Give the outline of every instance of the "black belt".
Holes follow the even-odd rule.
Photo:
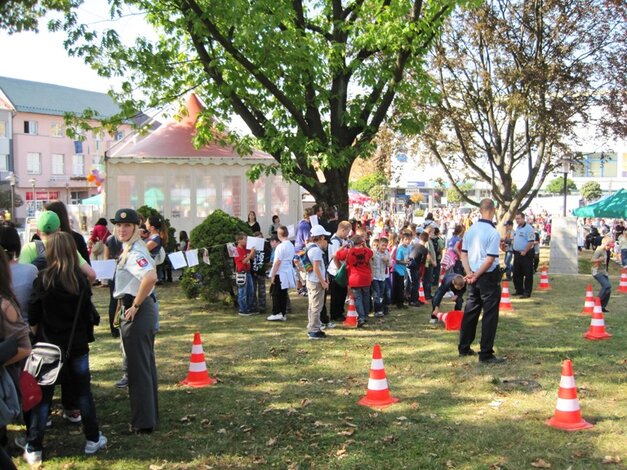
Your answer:
[[[122,303],[125,308],[130,308],[134,303],[134,301],[136,297],[130,294],[126,294],[121,298],[122,302]],[[153,291],[147,298],[151,298],[155,304],[157,301],[156,296]]]

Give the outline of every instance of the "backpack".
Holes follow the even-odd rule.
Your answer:
[[[313,264],[308,256],[308,251],[313,247],[317,245],[311,244],[306,246],[304,250],[297,251],[294,261],[296,265],[299,270],[304,272],[309,273],[313,271]]]
[[[34,242],[36,247],[37,257],[31,262],[40,272],[47,267],[47,262],[46,258],[45,245],[42,240],[36,240]]]
[[[162,245],[157,255],[154,257],[155,265],[160,265],[165,262],[166,254],[165,250]]]

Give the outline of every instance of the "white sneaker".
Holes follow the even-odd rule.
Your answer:
[[[97,442],[87,440],[85,447],[85,454],[94,454],[99,450],[107,445],[108,441],[106,437],[100,432],[99,434],[99,438]]]
[[[437,324],[438,322],[439,321],[435,318],[431,318],[429,322],[431,324]]]
[[[384,315],[384,314],[381,310],[380,312],[376,312],[374,313],[374,317],[379,318],[383,317]]]
[[[333,322],[329,322],[325,324],[322,324],[321,326],[321,330],[327,329],[331,329],[336,328],[337,325]]]
[[[68,410],[64,410],[63,413],[62,417],[66,420],[70,422],[70,423],[77,424],[82,422],[82,419],[81,414],[79,410],[74,410],[72,411]]]
[[[267,320],[270,321],[286,321],[286,315],[284,315],[280,313],[276,314],[274,314],[267,317]]]

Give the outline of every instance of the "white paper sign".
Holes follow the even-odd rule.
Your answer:
[[[311,224],[312,227],[318,225],[319,225],[319,223],[317,215],[311,215],[309,218],[309,220]]]
[[[102,280],[113,279],[115,274],[116,266],[116,261],[111,259],[112,260],[94,260],[91,265],[96,273],[96,279]]]
[[[233,258],[237,257],[237,249],[234,243],[231,242],[226,244],[227,249],[230,257]]]
[[[170,253],[168,256],[172,265],[172,268],[176,270],[176,269],[180,269],[187,266],[187,263],[184,256],[183,252],[178,251],[176,252]]]
[[[208,251],[207,249],[204,249],[202,258],[204,263],[208,265],[210,265],[211,264]]]
[[[255,248],[255,250],[259,252],[264,250],[265,240],[264,238],[254,237],[247,237],[247,243],[246,248],[249,250],[253,248]]]
[[[187,265],[191,267],[195,266],[199,264],[198,255],[198,251],[197,249],[193,249],[191,250],[185,252],[185,253],[187,260]]]
[[[295,236],[295,229],[293,224],[287,226],[288,232],[288,238],[294,238]]]

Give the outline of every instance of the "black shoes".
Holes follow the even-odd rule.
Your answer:
[[[459,356],[461,357],[468,356],[473,356],[477,354],[474,350],[469,348],[467,351],[459,352]]]
[[[485,359],[481,359],[478,361],[482,364],[489,364],[487,365],[496,364],[500,364],[506,362],[506,358],[502,357],[491,356],[490,358]]]

